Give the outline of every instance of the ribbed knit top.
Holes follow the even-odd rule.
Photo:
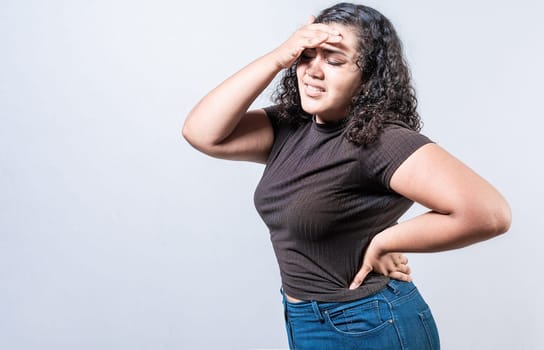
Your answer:
[[[389,184],[391,177],[400,164],[421,146],[430,142],[428,138],[399,123],[386,125],[378,140],[369,146],[358,146],[348,141],[344,136],[345,126],[341,123],[318,124],[313,118],[298,128],[278,121],[274,107],[265,108],[274,129],[274,143],[261,179],[255,191],[254,200],[257,210],[269,229],[271,240],[279,266],[284,292],[297,299],[330,302],[350,301],[370,295],[384,287],[388,281],[387,277],[371,273],[357,290],[348,290],[349,285],[360,267],[365,249],[372,238],[386,228],[394,225],[413,203],[390,189]]]

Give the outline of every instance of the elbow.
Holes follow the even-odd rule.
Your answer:
[[[182,127],[181,132],[182,137],[188,142],[191,143],[192,138],[192,134],[190,128],[190,127],[188,124],[187,119],[186,119]]]
[[[184,139],[188,142],[191,143],[191,137],[189,129],[186,124],[184,124],[181,130],[181,134]]]
[[[189,123],[186,121],[183,126],[181,130],[181,134],[184,139],[191,145],[195,148],[199,150],[202,148],[201,141],[199,141],[199,137],[197,137],[195,132],[192,129]]]
[[[478,215],[477,223],[478,230],[481,236],[482,240],[490,239],[505,233],[510,229],[512,220],[512,214],[509,206],[504,199],[489,206]]]
[[[181,134],[184,139],[195,149],[207,155],[214,157],[219,157],[217,145],[212,142],[208,141],[205,136],[192,128],[191,129],[191,125],[185,122],[181,130]]]
[[[512,215],[510,206],[504,201],[498,208],[494,210],[493,215],[494,220],[493,221],[493,232],[495,236],[505,233],[510,229],[512,220]]]

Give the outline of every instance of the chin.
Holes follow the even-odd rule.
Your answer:
[[[309,114],[313,115],[318,114],[321,112],[323,112],[323,109],[318,106],[315,105],[315,103],[306,103],[303,101],[301,101],[301,106],[303,111]]]

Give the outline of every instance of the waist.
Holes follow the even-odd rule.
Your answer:
[[[286,293],[284,291],[284,295],[287,301],[291,303],[301,303],[305,301],[305,300],[298,299],[290,296]]]
[[[309,300],[301,300],[296,298],[292,298],[293,302],[287,299],[287,295],[283,291],[284,301],[284,306],[285,310],[291,317],[295,317],[315,314],[319,309],[325,313],[330,313],[346,307],[351,307],[359,305],[363,305],[369,302],[374,303],[382,301],[388,304],[394,303],[395,305],[399,305],[403,303],[408,302],[413,298],[421,297],[417,290],[416,286],[411,282],[405,282],[394,280],[390,280],[383,288],[369,296],[350,301],[328,302]],[[372,303],[373,307],[377,305]]]
[[[314,280],[303,281],[299,279],[296,284],[291,284],[282,279],[282,286],[281,291],[287,302],[294,303],[313,301],[328,302],[343,302],[356,300],[374,293],[380,290],[386,285],[389,280],[386,276],[375,274],[369,274],[363,285],[356,289],[352,290],[348,289],[347,285],[344,287],[339,285],[343,282],[331,282],[327,284],[322,283],[319,285],[312,283]]]

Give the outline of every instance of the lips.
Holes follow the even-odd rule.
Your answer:
[[[319,86],[314,85],[310,84],[304,83],[304,88],[306,95],[308,95],[310,97],[318,97],[324,94],[325,90]]]

